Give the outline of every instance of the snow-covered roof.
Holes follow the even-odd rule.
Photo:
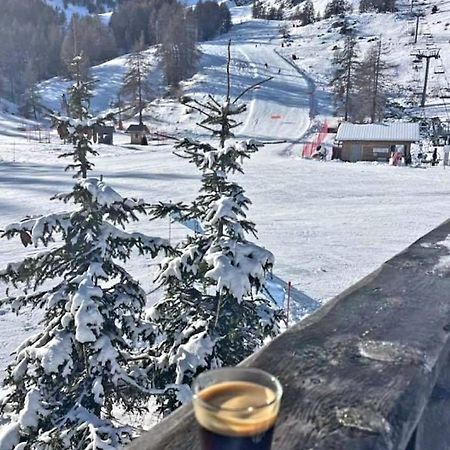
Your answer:
[[[144,124],[131,124],[126,131],[126,133],[137,132],[144,132],[149,133],[149,131],[148,127]]]
[[[419,125],[418,123],[411,123],[397,122],[386,124],[356,124],[344,122],[339,127],[336,137],[336,141],[372,141],[395,142],[415,142],[420,140]]]

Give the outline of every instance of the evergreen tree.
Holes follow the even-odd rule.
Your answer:
[[[34,120],[38,120],[38,116],[42,109],[40,102],[42,98],[36,83],[33,83],[25,92],[22,98],[21,112],[25,117],[29,118],[33,118]]]
[[[384,118],[388,85],[387,74],[391,67],[383,59],[381,39],[377,44],[373,45],[367,52],[365,56],[357,68],[356,79],[356,96],[359,107],[355,112],[356,120],[363,121],[368,117],[372,123],[380,121]]]
[[[357,84],[356,78],[357,76],[358,58],[356,42],[353,34],[346,36],[343,50],[336,50],[333,61],[334,69],[334,76],[331,82],[334,92],[339,111],[343,106],[344,120],[346,121],[352,118],[355,104],[355,91]]]
[[[113,58],[118,54],[115,38],[110,28],[104,24],[98,16],[89,16],[81,17],[75,14],[72,17],[61,47],[61,58],[63,62],[71,61],[74,55],[83,53],[88,66],[100,63]]]
[[[178,254],[162,262],[158,280],[165,288],[164,297],[150,310],[149,319],[155,326],[154,347],[155,361],[148,369],[149,378],[153,380],[155,388],[164,389],[168,395],[158,398],[162,412],[171,411],[183,401],[193,378],[204,370],[222,366],[235,365],[263,345],[266,339],[277,334],[281,314],[279,309],[261,294],[267,272],[271,270],[274,260],[272,253],[247,239],[246,234],[256,235],[255,224],[247,219],[246,212],[251,202],[240,185],[228,177],[235,173],[243,173],[242,162],[258,150],[258,145],[255,141],[226,144],[233,136],[232,130],[241,124],[235,117],[246,111],[246,105],[240,102],[243,92],[233,101],[230,96],[230,82],[228,77],[228,94],[222,103],[211,97],[206,105],[189,98],[183,101],[205,116],[200,126],[212,132],[218,141],[216,145],[185,138],[175,146],[202,174],[200,194],[192,204],[161,204],[153,208],[152,214],[155,219],[175,214],[180,220],[194,220],[202,224],[203,232],[187,238],[177,249]]]
[[[136,45],[133,52],[129,54],[126,60],[127,71],[124,77],[121,91],[122,91],[123,96],[137,106],[139,114],[139,123],[143,124],[142,112],[145,107],[146,102],[151,98],[151,91],[147,79],[151,70],[151,66],[146,55],[143,50],[143,38]]]
[[[73,141],[72,161],[67,168],[76,168],[78,177],[72,191],[66,194],[58,194],[53,198],[73,205],[73,211],[26,218],[5,228],[2,237],[9,239],[19,237],[25,246],[44,247],[44,251],[7,266],[0,274],[0,280],[9,283],[17,293],[4,300],[17,312],[29,308],[42,310],[42,330],[22,343],[18,348],[4,380],[0,408],[3,420],[9,420],[0,437],[0,449],[5,450],[90,450],[95,449],[114,450],[129,442],[133,431],[128,427],[117,425],[117,408],[127,411],[139,412],[145,409],[149,382],[137,363],[144,358],[138,344],[152,330],[142,317],[146,296],[139,284],[119,262],[128,262],[133,251],[155,257],[160,250],[170,248],[164,240],[125,231],[125,224],[138,220],[138,215],[145,212],[146,204],[141,200],[123,197],[99,179],[85,177],[92,165],[86,158],[87,148],[94,124],[102,122],[102,118],[88,118],[88,112],[83,112],[83,118],[52,117]],[[83,87],[75,83],[72,92]],[[80,92],[75,98],[82,98],[84,94]]]
[[[221,23],[220,30],[219,28],[220,33],[225,33],[231,30],[232,26],[232,18],[228,5],[225,3],[221,3],[219,6],[219,10]]]
[[[182,8],[180,8],[173,13],[168,26],[164,32],[163,38],[159,53],[162,61],[162,65],[166,81],[169,86],[178,86],[179,82],[190,77],[195,73],[198,59],[198,55],[195,36],[196,32],[196,24],[192,21],[190,16],[186,16]]]
[[[84,55],[81,54],[74,57],[68,66],[71,78],[75,82],[68,90],[69,99],[68,104],[68,108],[72,116],[77,119],[82,120],[89,118],[90,99],[92,98],[95,81],[90,78],[88,72],[86,72],[86,62]]]
[[[339,16],[344,15],[352,11],[352,7],[351,3],[347,0],[332,0],[325,6],[324,17],[326,19],[335,16]]]
[[[315,19],[315,14],[314,5],[312,1],[313,0],[307,0],[304,4],[301,14],[301,21],[303,26],[314,23]]]
[[[196,26],[198,31],[198,40],[201,41],[211,39],[219,34],[224,33],[230,30],[232,24],[230,11],[226,3],[219,4],[214,1],[208,0],[207,1],[198,3],[193,10]]]
[[[263,7],[260,1],[261,0],[254,0],[252,7],[252,17],[255,18],[262,18],[263,14]]]
[[[396,12],[396,0],[361,0],[359,8],[360,12],[374,11],[382,13],[387,12]]]

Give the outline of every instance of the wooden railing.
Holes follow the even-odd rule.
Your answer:
[[[369,450],[444,450],[450,447],[450,220],[432,231],[403,252],[384,264],[381,268],[331,301],[317,312],[291,328],[247,360],[244,365],[265,369],[277,376],[284,386],[284,395],[273,446],[273,450]],[[174,413],[132,444],[129,450],[199,450],[196,426],[191,407],[186,406]]]

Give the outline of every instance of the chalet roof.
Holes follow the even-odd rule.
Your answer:
[[[126,131],[126,133],[140,132],[144,132],[149,133],[149,131],[148,127],[144,124],[131,124]]]
[[[99,132],[108,133],[113,133],[115,131],[114,126],[99,126],[98,129]]]
[[[339,126],[336,137],[337,141],[363,141],[394,142],[416,142],[420,140],[419,125],[418,123],[411,123],[397,122],[386,124],[356,124],[345,122]]]

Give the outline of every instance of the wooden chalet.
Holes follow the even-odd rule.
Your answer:
[[[411,159],[411,144],[420,141],[419,124],[417,123],[394,122],[387,124],[356,124],[345,122],[339,126],[336,136],[337,147],[334,150],[335,157],[344,161],[381,161],[388,162],[392,154],[396,152],[400,152],[407,163]]]

